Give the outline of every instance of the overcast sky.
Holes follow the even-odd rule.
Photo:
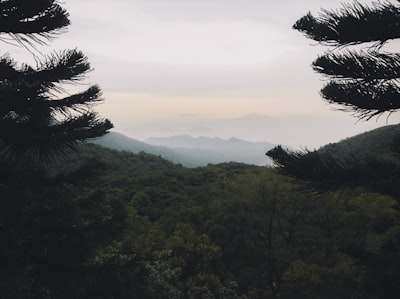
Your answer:
[[[302,34],[291,29],[294,22],[309,11],[317,14],[320,8],[340,8],[342,0],[120,0],[63,0],[65,8],[69,11],[72,24],[69,29],[48,47],[47,53],[53,48],[59,49],[78,48],[87,55],[94,69],[89,75],[88,83],[98,83],[104,91],[105,103],[96,109],[114,123],[116,130],[137,139],[144,139],[151,136],[163,136],[183,134],[226,137],[233,136],[249,140],[259,140],[313,148],[387,123],[384,116],[379,121],[359,122],[351,115],[332,110],[332,106],[323,102],[318,93],[325,82],[318,74],[314,74],[310,67],[311,62],[326,49],[305,38]],[[393,114],[388,123],[397,123],[399,117]],[[10,54],[21,52],[23,49],[13,49]]]

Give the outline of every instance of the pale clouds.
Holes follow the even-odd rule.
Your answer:
[[[155,95],[196,97],[202,94],[213,94],[217,96],[239,92],[245,97],[268,97],[281,92],[280,87],[295,88],[305,80],[304,69],[312,76],[308,66],[314,56],[312,51],[305,51],[296,44],[296,40],[306,44],[301,35],[291,29],[292,18],[287,17],[285,13],[295,14],[283,4],[272,1],[251,0],[247,1],[236,0],[230,1],[160,1],[151,0],[141,1],[84,1],[71,0],[66,3],[71,14],[72,22],[68,39],[60,38],[57,42],[58,48],[64,48],[69,44],[75,45],[79,41],[78,47],[87,53],[95,69],[91,76],[91,81],[99,82],[105,91],[114,92],[130,92],[134,94],[151,94]],[[86,14],[93,6],[104,14]]]
[[[348,115],[345,122],[341,113],[331,111],[332,107],[323,103],[317,92],[325,82],[309,68],[312,61],[326,49],[314,45],[299,33],[291,29],[294,22],[309,11],[317,12],[320,7],[330,8],[339,7],[342,0],[280,0],[65,0],[65,6],[70,14],[72,23],[67,32],[50,44],[56,49],[78,48],[87,55],[94,69],[89,75],[87,83],[98,83],[104,91],[106,102],[97,109],[112,120],[118,130],[138,138],[183,132],[225,137],[235,136],[247,139],[271,141],[277,136],[287,144],[298,145],[297,140],[302,137],[305,145],[323,144],[326,140],[340,139],[367,128],[361,124],[346,131],[344,124],[355,124]],[[225,120],[236,119],[251,113],[264,114],[281,117],[281,122],[269,123],[274,129],[267,131],[264,124],[252,122],[232,127],[223,124]],[[22,55],[21,49],[11,49],[10,54]],[[338,124],[335,132],[334,128],[335,119]],[[278,127],[287,128],[279,132]]]

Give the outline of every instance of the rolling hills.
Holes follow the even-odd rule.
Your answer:
[[[186,135],[161,138],[149,138],[144,142],[130,138],[120,133],[112,132],[91,142],[114,149],[127,151],[135,153],[144,152],[159,156],[174,163],[181,164],[186,167],[194,167],[205,166],[208,164],[217,164],[227,162],[236,162],[257,165],[271,165],[269,158],[265,156],[265,153],[276,145],[265,142],[251,142],[233,138],[226,140],[219,138],[197,137],[193,137]]]
[[[183,135],[167,137],[154,137],[141,141],[128,137],[120,133],[114,132],[110,133],[91,142],[108,148],[135,153],[136,154],[143,152],[159,156],[174,163],[179,164],[190,168],[228,162],[236,162],[255,165],[272,165],[271,160],[264,154],[276,145],[266,142],[251,142],[235,138],[225,139],[220,138],[198,137],[194,137],[187,135]],[[391,149],[393,138],[400,134],[400,125],[388,125],[351,137],[345,139],[336,143],[331,143],[321,147],[318,152],[328,152],[334,157],[340,159],[348,159],[354,157],[360,158],[371,156],[394,159]]]

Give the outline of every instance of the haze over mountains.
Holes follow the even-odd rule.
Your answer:
[[[194,137],[187,135],[183,135],[167,137],[156,137],[148,138],[143,141],[137,140],[116,132],[112,132],[92,142],[109,148],[137,153],[144,152],[155,155],[160,156],[165,159],[187,167],[195,167],[228,162],[238,162],[256,165],[272,165],[272,161],[264,154],[269,150],[276,146],[276,144],[265,142],[252,142],[234,138],[224,139],[220,138],[200,137]],[[350,137],[336,143],[330,143],[320,148],[320,151],[326,151],[339,158],[346,157],[353,157],[371,155],[386,156],[390,149],[391,143],[395,135],[400,134],[400,125],[389,125],[377,129]]]
[[[182,115],[171,118],[157,119],[149,119],[144,125],[138,120],[132,119],[116,122],[116,131],[139,140],[145,140],[151,137],[166,137],[182,135],[188,135],[198,137],[203,136],[212,138],[216,136],[227,140],[233,136],[239,139],[251,141],[266,141],[270,143],[286,145],[296,149],[307,148],[312,150],[333,142],[337,142],[351,136],[372,130],[383,125],[399,122],[399,117],[393,116],[387,120],[383,118],[369,122],[358,121],[349,114],[333,113],[326,115],[274,115],[266,115],[253,113],[238,117],[221,119],[213,116],[205,117],[198,115]]]
[[[251,142],[233,138],[228,139],[203,137],[194,137],[186,135],[167,137],[155,137],[147,139],[143,142],[126,136],[116,132],[112,132],[92,142],[113,149],[129,151],[135,153],[144,152],[160,156],[175,163],[179,163],[186,167],[193,167],[204,166],[208,164],[216,164],[226,162],[238,162],[257,165],[272,165],[271,160],[264,154],[269,150],[273,148],[275,144],[264,142]]]

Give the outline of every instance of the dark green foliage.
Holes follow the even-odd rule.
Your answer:
[[[331,143],[324,146],[317,150],[322,154],[327,153],[335,157],[335,159],[344,160],[358,159],[363,160],[373,157],[377,157],[392,162],[398,162],[397,155],[393,149],[396,144],[397,137],[400,133],[400,125],[388,125],[354,136],[345,139],[337,143]]]
[[[391,126],[355,138],[356,142],[352,144],[351,139],[337,145],[329,145],[317,151],[289,152],[278,147],[266,153],[274,160],[281,172],[302,181],[304,186],[315,188],[322,194],[335,190],[368,190],[393,196],[393,199],[360,194],[354,199],[346,200],[344,210],[337,214],[334,222],[341,223],[345,228],[337,253],[345,257],[346,268],[350,265],[358,267],[350,276],[361,275],[352,283],[361,287],[363,294],[354,295],[363,298],[397,298],[400,291],[398,283],[400,270],[399,255],[399,204],[400,194],[398,188],[400,182],[398,126]],[[328,52],[313,62],[313,69],[332,79],[321,91],[322,96],[330,103],[342,105],[341,110],[353,112],[360,119],[370,119],[385,112],[392,113],[400,108],[398,101],[400,93],[397,82],[399,78],[399,55],[380,52],[384,44],[390,39],[399,38],[400,8],[389,3],[375,3],[370,7],[357,3],[346,5],[339,11],[325,11],[316,19],[310,13],[298,21],[293,27],[303,32],[309,37],[323,44],[340,46],[333,51]],[[289,271],[296,278],[298,274],[307,276],[314,275],[315,279],[301,286],[303,289],[312,286],[321,278],[319,265],[313,265],[307,269],[303,263],[298,263]],[[375,44],[361,51],[339,51],[350,45],[358,44],[373,41]],[[339,294],[335,288],[327,293],[334,294],[333,298],[352,297],[348,284],[345,294]],[[321,298],[308,293],[294,298]],[[359,235],[353,234],[352,230],[355,224]],[[339,230],[339,226],[334,226],[331,233],[335,233]],[[373,213],[382,213],[382,218]],[[330,264],[328,273],[334,268]],[[302,289],[297,289],[301,295]],[[329,279],[326,275],[323,280]],[[367,136],[371,136],[369,142]]]
[[[334,156],[327,151],[316,151],[292,152],[283,150],[280,146],[266,153],[274,160],[276,164],[285,174],[304,181],[304,183],[310,187],[317,188],[321,188],[324,190],[335,190],[344,187],[351,187],[364,186],[372,191],[380,192],[392,195],[400,195],[396,189],[390,187],[387,183],[397,181],[400,174],[399,166],[388,161],[371,157],[360,159],[353,157],[341,160],[339,156]]]
[[[191,169],[172,164],[155,156],[143,153],[139,155],[114,151],[93,145],[85,145],[71,163],[80,164],[94,156],[103,161],[104,169],[100,176],[87,187],[95,191],[82,207],[84,219],[98,219],[95,226],[105,234],[104,241],[113,235],[115,240],[110,243],[97,243],[94,233],[88,244],[96,244],[95,273],[89,274],[90,292],[102,298],[102,294],[117,298],[128,298],[135,295],[141,298],[214,298],[355,298],[372,298],[383,278],[391,285],[393,276],[388,275],[379,280],[371,257],[386,256],[381,264],[385,271],[395,271],[397,258],[389,248],[397,240],[399,227],[397,203],[392,198],[359,190],[317,196],[313,193],[298,192],[299,187],[289,179],[278,175],[274,169],[231,163]]]
[[[29,257],[30,264],[35,265],[36,288],[17,271],[16,264],[2,268],[5,281],[12,282],[7,273],[12,272],[17,283],[32,291],[42,286],[56,298],[200,298],[241,299],[272,298],[375,298],[368,294],[375,292],[385,278],[389,290],[398,259],[391,248],[398,238],[399,227],[397,203],[392,198],[357,190],[321,196],[298,191],[298,186],[289,179],[278,175],[274,169],[234,163],[229,163],[193,169],[184,168],[152,155],[119,152],[88,143],[70,156],[69,163],[54,164],[47,172],[56,176],[70,173],[74,168],[96,159],[103,168],[96,177],[78,186],[70,185],[47,187],[41,193],[45,208],[31,207],[37,211],[35,219],[25,218],[30,231],[20,230],[24,235],[13,233],[7,239],[16,243],[27,239],[35,254]],[[378,277],[374,264],[378,257],[387,276]],[[14,262],[20,251],[8,252],[8,261]],[[8,206],[9,221],[20,223],[21,219],[14,219]],[[40,255],[46,247],[48,254]],[[61,268],[63,275],[55,275]],[[55,195],[58,201],[50,200]],[[26,234],[36,237],[28,239]],[[15,208],[22,208],[16,203]]]

